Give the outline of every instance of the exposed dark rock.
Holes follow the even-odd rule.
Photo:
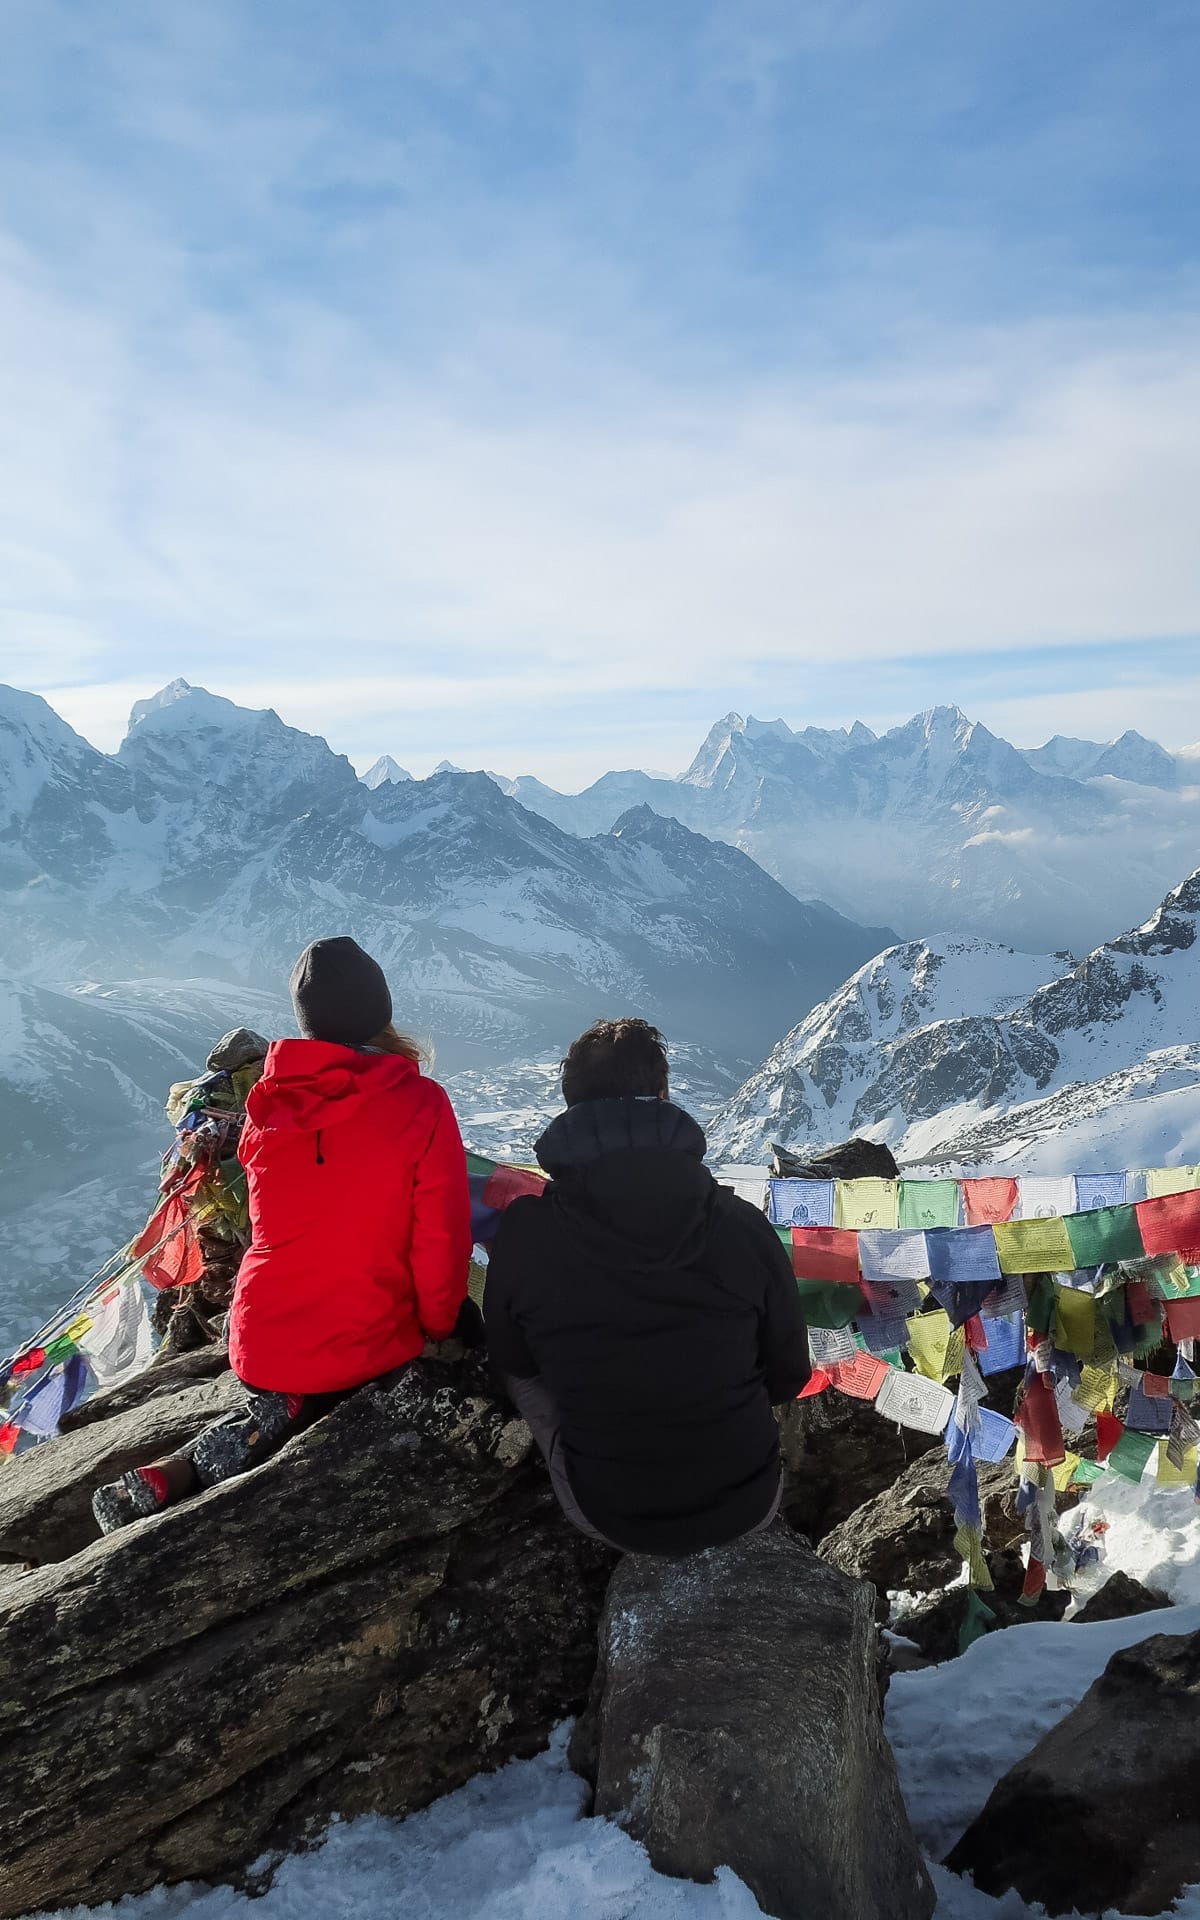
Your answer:
[[[111,1900],[162,1881],[244,1879],[251,1864],[316,1837],[332,1815],[412,1812],[486,1767],[540,1749],[554,1724],[584,1703],[594,1664],[596,1625],[614,1556],[562,1520],[525,1427],[489,1393],[480,1361],[455,1365],[420,1361],[392,1384],[359,1391],[262,1467],[86,1548],[70,1560],[0,1582],[0,1920],[43,1908]],[[110,1443],[112,1428],[170,1403],[155,1401],[53,1443],[46,1454]]]
[[[1044,1590],[1035,1603],[1027,1606],[1020,1601],[1025,1571],[1021,1554],[1014,1546],[987,1555],[995,1588],[978,1596],[994,1616],[996,1629],[1062,1618],[1070,1599],[1068,1593]],[[897,1631],[915,1643],[928,1660],[938,1664],[960,1653],[960,1635],[967,1614],[970,1590],[966,1585],[957,1585],[932,1596],[928,1603],[908,1613],[897,1623]]]
[[[945,1461],[941,1440],[882,1420],[869,1403],[835,1392],[827,1392],[777,1409],[784,1483],[783,1509],[790,1525],[815,1545],[856,1510],[892,1484],[918,1458],[935,1449]]]
[[[122,1384],[96,1393],[62,1419],[61,1433],[72,1432],[140,1406],[151,1400],[171,1395],[184,1386],[215,1378],[228,1369],[228,1353],[223,1347],[207,1346],[196,1351],[164,1358],[159,1354],[151,1366]]]
[[[1172,1602],[1163,1593],[1149,1588],[1121,1570],[1116,1570],[1073,1617],[1073,1624],[1119,1619],[1171,1607]]]
[[[227,1368],[220,1376],[182,1386],[69,1433],[19,1456],[0,1479],[0,1559],[38,1565],[67,1560],[100,1537],[91,1512],[91,1495],[97,1487],[135,1466],[152,1463],[190,1440],[230,1407],[240,1388]],[[153,1370],[141,1380],[154,1380]]]
[[[889,1148],[884,1144],[861,1138],[855,1138],[811,1156],[774,1145],[772,1149],[773,1170],[778,1177],[821,1179],[899,1178],[899,1168]]]
[[[820,1556],[849,1576],[871,1581],[882,1596],[893,1589],[927,1594],[942,1589],[961,1571],[962,1557],[954,1542],[957,1525],[948,1495],[950,1464],[940,1445],[909,1465],[890,1486],[869,1500],[821,1540]],[[1016,1509],[1016,1483],[1009,1465],[983,1464],[978,1469],[985,1550],[1007,1548],[1024,1536],[1024,1524]]]
[[[593,1696],[572,1743],[572,1763],[595,1784],[595,1813],[613,1817],[642,1842],[659,1871],[704,1882],[723,1864],[741,1875],[767,1914],[797,1920],[929,1920],[935,1899],[901,1801],[892,1756],[882,1732],[872,1591],[827,1567],[782,1527],[678,1562],[627,1556],[608,1589]]]
[[[1159,1635],[1116,1654],[1077,1707],[999,1782],[980,1815],[951,1852],[947,1864],[959,1873],[970,1873],[988,1894],[1015,1888],[1026,1902],[1041,1902],[1050,1914],[1109,1911],[1149,1915],[1162,1914],[1185,1886],[1200,1881],[1200,1829],[1195,1784],[1200,1765],[1200,1632],[1184,1636]]]

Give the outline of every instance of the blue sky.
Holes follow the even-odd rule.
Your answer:
[[[130,702],[178,674],[321,731],[363,765],[384,749],[421,772],[442,756],[575,784],[614,764],[683,765],[712,720],[732,707],[804,723],[891,722],[946,700],[1024,743],[1062,729],[1106,737],[1133,723],[1175,745],[1200,738],[1200,178],[1200,19],[1192,0],[1017,0],[989,9],[952,0],[665,0],[649,5],[270,0],[7,0],[0,111],[0,678],[38,689],[98,744],[114,745]]]

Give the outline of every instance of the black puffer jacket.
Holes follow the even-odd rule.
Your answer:
[[[543,1379],[559,1410],[564,1466],[579,1507],[596,1528],[630,1550],[682,1554],[734,1539],[763,1520],[778,1488],[778,1446],[771,1404],[795,1397],[809,1377],[807,1337],[787,1253],[764,1216],[717,1183],[702,1163],[706,1140],[694,1119],[671,1103],[634,1099],[583,1103],[558,1116],[537,1145],[538,1160],[552,1178],[543,1195],[518,1199],[506,1211],[492,1252],[484,1308],[491,1356],[502,1372]]]

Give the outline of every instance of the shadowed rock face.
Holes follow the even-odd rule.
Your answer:
[[[252,1863],[319,1835],[332,1815],[412,1812],[490,1765],[540,1750],[554,1724],[583,1704],[594,1664],[596,1625],[614,1555],[571,1530],[560,1516],[524,1425],[488,1392],[482,1369],[470,1361],[417,1363],[391,1387],[364,1388],[261,1468],[62,1560],[0,1583],[0,1920],[47,1907],[103,1901],[181,1879],[245,1879]],[[86,1448],[107,1449],[106,1429],[140,1417],[129,1407],[45,1448],[46,1467],[69,1452],[81,1479],[89,1477]],[[189,1386],[146,1407],[161,1422],[174,1400],[224,1391],[220,1381]],[[26,1476],[20,1459],[5,1476],[11,1500]]]
[[[726,1864],[745,1880],[767,1914],[797,1920],[929,1920],[935,1898],[903,1808],[890,1749],[883,1736],[871,1586],[841,1576],[778,1525],[766,1533],[677,1562],[627,1555],[612,1579],[601,1630],[599,1663],[590,1705],[572,1740],[571,1762],[595,1784],[595,1813],[613,1817],[645,1846],[659,1871],[702,1881]]]
[[[946,1864],[992,1894],[1014,1887],[1027,1902],[1041,1902],[1050,1914],[1118,1909],[1123,1913],[1162,1914],[1185,1886],[1200,1880],[1200,1827],[1195,1784],[1200,1762],[1200,1632],[1182,1636],[1160,1635],[1116,1654],[1077,1707],[999,1782],[982,1812],[950,1854]]]

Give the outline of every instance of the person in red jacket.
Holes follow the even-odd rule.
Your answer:
[[[273,1042],[261,1078],[249,1095],[238,1155],[247,1171],[252,1239],[239,1271],[229,1322],[230,1365],[246,1389],[245,1403],[172,1458],[128,1473],[95,1493],[92,1511],[106,1534],[189,1493],[257,1465],[349,1391],[395,1371],[453,1332],[465,1301],[472,1240],[465,1153],[446,1091],[420,1073],[418,1049],[393,1028],[391,996],[381,969],[352,939],[315,941],[298,960],[290,984],[301,1039]]]

